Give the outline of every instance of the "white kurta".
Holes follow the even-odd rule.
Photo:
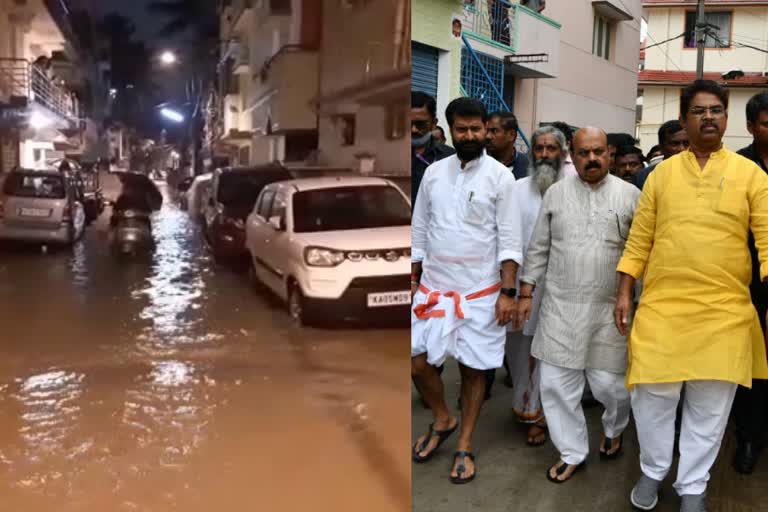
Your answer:
[[[505,328],[495,322],[495,304],[498,292],[467,301],[467,295],[490,288],[500,281],[500,262],[507,260],[522,262],[521,224],[518,211],[513,202],[514,177],[507,168],[485,154],[461,168],[460,160],[454,155],[436,162],[426,169],[412,216],[412,261],[422,263],[422,285],[430,291],[439,293],[438,302],[433,309],[444,310],[445,316],[420,319],[412,313],[412,356],[427,353],[430,364],[441,364],[448,355],[470,367],[480,369],[500,367],[503,361]],[[426,303],[429,294],[419,291],[414,298],[414,306]],[[461,317],[449,292],[455,292],[460,298]]]
[[[627,351],[626,338],[620,335],[614,323],[613,315],[618,279],[615,269],[622,254],[640,191],[632,185],[609,174],[602,182],[593,186],[576,177],[567,177],[552,185],[545,195],[530,244],[526,253],[525,268],[521,276],[522,282],[538,285],[542,278],[547,278],[532,349],[533,356],[556,366],[573,369],[599,369],[622,373],[627,368]]]

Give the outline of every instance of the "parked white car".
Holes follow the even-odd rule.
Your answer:
[[[5,177],[0,195],[0,240],[10,240],[71,245],[83,235],[86,222],[84,205],[80,202],[78,191],[74,182],[70,177],[57,171],[45,171],[21,169],[15,169]]]
[[[316,323],[321,319],[333,318],[359,320],[369,317],[399,323],[407,321],[411,301],[409,284],[411,251],[410,222],[411,209],[409,199],[391,182],[383,179],[346,176],[292,180],[267,185],[261,193],[246,224],[246,246],[252,261],[252,276],[284,300],[293,319],[303,325]]]
[[[207,203],[207,199],[210,191],[211,183],[213,177],[213,173],[206,173],[195,177],[186,194],[186,198],[187,210],[190,218],[197,222],[202,222],[204,211]]]

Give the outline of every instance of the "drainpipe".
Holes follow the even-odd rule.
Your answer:
[[[394,38],[393,70],[398,70],[401,66],[401,52],[403,45],[404,33],[405,5],[407,0],[398,0],[396,11]]]

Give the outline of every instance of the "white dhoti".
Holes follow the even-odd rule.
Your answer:
[[[693,495],[705,492],[709,478],[709,471],[718,455],[737,387],[734,383],[709,380],[685,382],[682,422],[679,445],[680,453],[677,478],[674,487],[679,495]],[[683,382],[656,384],[637,384],[631,392],[632,408],[635,418],[640,448],[640,462],[642,473],[658,482],[664,479],[672,466],[676,413]]]
[[[453,291],[432,290],[427,284],[421,286],[414,296],[412,311],[412,357],[427,353],[427,362],[434,366],[441,366],[449,355],[465,366],[479,370],[500,368],[503,364],[506,331],[504,326],[499,326],[496,319],[495,310],[500,284],[487,283],[468,293],[463,294]]]
[[[564,368],[540,361],[541,383],[541,398],[551,440],[560,453],[563,461],[570,465],[579,464],[587,458],[589,447],[586,422],[581,402],[586,381],[588,381],[594,397],[605,407],[602,421],[605,437],[616,438],[622,434],[629,422],[630,410],[630,396],[625,386],[625,374],[593,369],[580,370]]]

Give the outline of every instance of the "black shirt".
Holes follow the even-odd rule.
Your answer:
[[[412,187],[411,193],[412,197],[412,205],[415,205],[419,187],[424,175],[426,168],[433,163],[454,154],[456,150],[448,145],[437,143],[431,140],[423,153],[419,155],[412,148],[411,163]]]
[[[632,179],[632,183],[641,190],[642,190],[645,182],[650,174],[660,162],[658,162],[639,171],[633,175]]]
[[[515,157],[512,165],[508,165],[508,167],[512,172],[516,180],[519,180],[528,176],[529,161],[526,155],[518,151],[516,151]]]
[[[750,291],[753,304],[768,304],[768,285],[762,282],[760,276],[760,263],[758,258],[758,254],[753,235],[750,230],[749,237],[749,248],[752,259],[752,280],[750,286]],[[736,152],[739,154],[755,162],[764,172],[768,173],[768,169],[765,165],[757,150],[754,143]]]

